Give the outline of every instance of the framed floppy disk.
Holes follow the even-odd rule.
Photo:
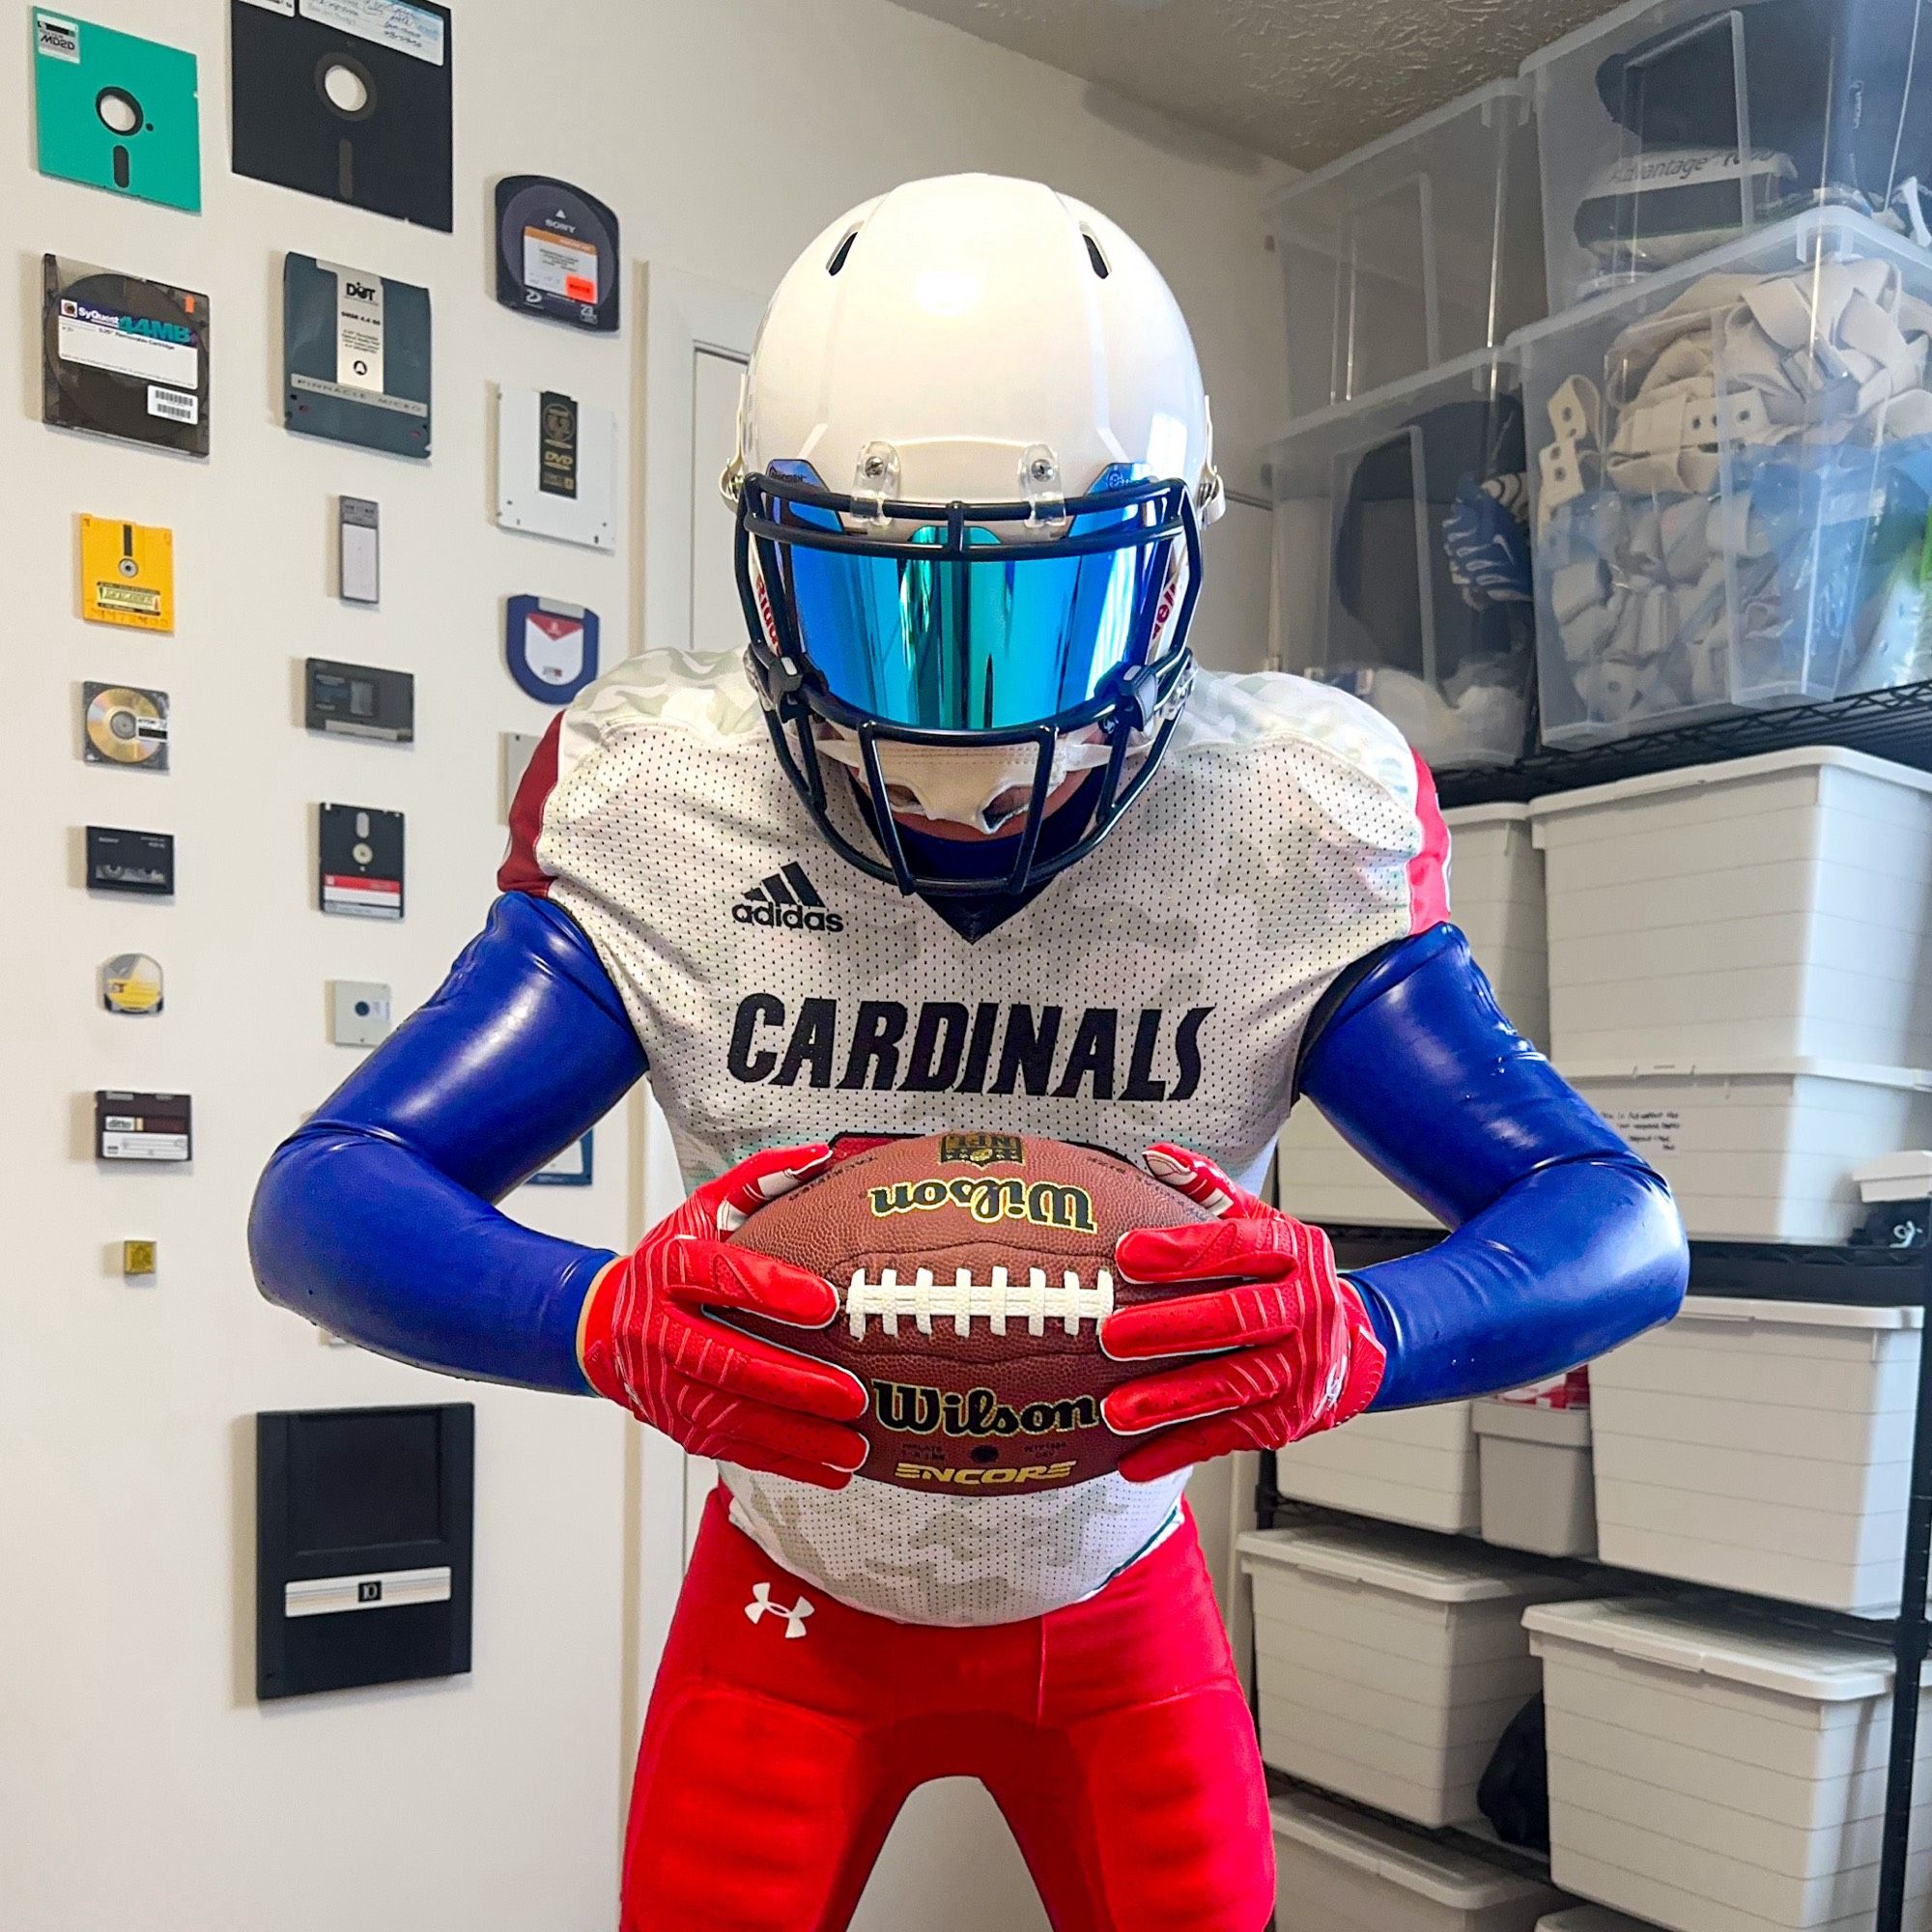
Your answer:
[[[404,816],[403,812],[327,803],[320,806],[318,848],[318,904],[322,912],[399,922],[404,915]]]
[[[566,393],[502,387],[497,415],[497,517],[503,526],[604,551],[615,549],[611,511],[615,452],[615,417],[611,411],[582,404]]]
[[[89,682],[82,684],[83,758],[86,762],[165,773],[169,762],[169,701],[166,692]]]
[[[582,607],[525,594],[507,600],[505,640],[507,665],[520,688],[541,703],[567,704],[598,675],[600,624],[597,612]]]
[[[209,302],[205,295],[48,254],[43,257],[43,420],[48,424],[205,456],[209,449]]]
[[[475,1406],[457,1404],[260,1412],[256,1418],[256,1694],[263,1700],[352,1687],[461,1674],[471,1668]]]
[[[193,212],[201,209],[197,63],[194,54],[38,7],[33,13],[38,166],[43,174]]]
[[[448,232],[452,225],[451,16],[448,9],[420,0],[230,0],[232,162],[236,173]]]
[[[142,526],[82,514],[78,521],[81,614],[86,621],[169,634],[174,630],[173,532],[167,527]]]
[[[552,1186],[588,1186],[593,1183],[594,1172],[593,1129],[586,1129],[578,1139],[567,1146],[528,1177],[526,1184]]]
[[[98,1161],[184,1163],[192,1160],[191,1096],[181,1094],[113,1090],[95,1090],[95,1151]]]
[[[99,970],[99,986],[102,1006],[106,1011],[131,1016],[150,1017],[159,1014],[164,1008],[164,980],[162,968],[150,954],[127,952],[112,956]]]
[[[305,660],[305,726],[311,730],[399,743],[413,741],[413,676],[409,672],[314,658]]]
[[[542,741],[542,734],[507,731],[500,734],[499,747],[500,820],[507,824],[523,780]]]
[[[338,497],[338,594],[342,602],[372,607],[380,605],[381,587],[380,552],[380,505],[371,499],[343,496]]]
[[[428,289],[290,252],[283,261],[285,424],[292,431],[419,458],[429,456],[431,441],[431,308]]]
[[[91,890],[165,897],[174,895],[176,875],[174,835],[123,828],[90,825],[85,828],[86,885]]]
[[[559,180],[532,175],[503,177],[495,191],[497,235],[497,299],[505,306],[598,332],[615,332],[619,319],[619,232],[616,214],[598,199]]]

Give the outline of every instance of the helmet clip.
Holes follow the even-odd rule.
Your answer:
[[[1049,445],[1037,441],[1023,452],[1019,466],[1019,488],[1028,507],[1027,525],[1034,528],[1064,526],[1068,522],[1065,495],[1057,458]]]
[[[856,467],[851,494],[854,513],[868,526],[878,527],[887,525],[886,502],[899,494],[900,462],[897,450],[889,442],[874,440],[862,447]]]

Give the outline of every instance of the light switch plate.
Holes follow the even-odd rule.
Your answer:
[[[391,988],[383,982],[331,981],[331,1037],[336,1044],[363,1047],[380,1044],[391,1031]]]

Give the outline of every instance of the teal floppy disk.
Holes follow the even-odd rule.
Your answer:
[[[197,63],[194,54],[36,7],[33,14],[39,169],[46,174],[195,213],[201,207]]]

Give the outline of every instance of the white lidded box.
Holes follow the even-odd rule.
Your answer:
[[[1559,1885],[1678,1932],[1847,1932],[1872,1925],[1880,1866],[1893,1662],[1881,1647],[1728,1615],[1623,1601],[1533,1605],[1524,1621],[1543,1667],[1548,1761],[1552,1878]],[[1924,1925],[1929,1877],[1922,1837],[1929,1804],[1922,1795],[1913,1813],[1913,1855],[1908,1861],[1906,1924]],[[1921,1719],[1918,1790],[1932,1745]]]
[[[1932,86],[1915,32],[1917,0],[1753,0],[1722,8],[1708,0],[1635,0],[1607,14],[1523,62],[1543,128],[1542,189],[1549,307],[1553,313],[1594,290],[1678,264],[1737,235],[1814,203],[1882,210],[1907,177],[1925,178]]]
[[[1605,1563],[1739,1591],[1870,1615],[1894,1614],[1899,1604],[1922,1311],[1690,1295],[1679,1317],[1593,1363],[1591,1380],[1599,1553]]]
[[[1526,751],[1534,650],[1523,418],[1514,363],[1505,351],[1479,350],[1475,355],[1304,418],[1264,453],[1274,508],[1276,571],[1274,660],[1279,668],[1349,690],[1388,716],[1435,770],[1508,764]]]
[[[1932,1067],[1932,776],[1839,748],[1807,748],[1636,778],[1538,800],[1531,808],[1533,836],[1545,858],[1551,1054],[1560,1066],[1660,1065],[1741,1068],[1801,1058],[1885,1067]]]
[[[1520,1623],[1525,1604],[1563,1596],[1576,1586],[1483,1548],[1368,1526],[1312,1526],[1250,1532],[1237,1540],[1241,1568],[1252,1582],[1260,1725],[1264,1759],[1281,1771],[1419,1824],[1435,1827],[1478,1818],[1476,1789],[1505,1727],[1539,1689],[1539,1673]]]
[[[1533,1044],[1545,1044],[1548,1022],[1548,960],[1542,855],[1534,842],[1527,805],[1496,804],[1459,808],[1443,813],[1451,835],[1451,910],[1506,1014]],[[1312,1103],[1305,1100],[1296,1105],[1279,1139],[1279,1183],[1282,1208],[1302,1219],[1322,1224],[1401,1227],[1436,1225],[1435,1218],[1350,1147]]]
[[[1483,1400],[1473,1406],[1473,1423],[1479,1445],[1483,1537],[1485,1542],[1552,1557],[1587,1557],[1596,1554],[1591,1410],[1588,1406],[1558,1408],[1507,1400]]]
[[[1862,214],[1815,210],[1523,330],[1511,343],[1520,363],[1532,491],[1540,724],[1548,745],[1601,742],[1692,720],[1913,684],[1932,674],[1920,554],[1932,481],[1927,440],[1932,434],[1932,253]]]
[[[1287,1497],[1449,1534],[1476,1532],[1481,1520],[1480,1473],[1471,1402],[1464,1401],[1399,1410],[1365,1412],[1337,1429],[1305,1437],[1276,1452],[1277,1488]]]
[[[1697,1066],[1604,1067],[1568,1062],[1563,1069],[1580,1094],[1669,1182],[1689,1234],[1695,1238],[1822,1244],[1847,1242],[1865,1216],[1852,1170],[1868,1158],[1917,1145],[1932,1133],[1932,1075],[1915,1070],[1795,1059],[1732,1072]]]
[[[1537,1932],[1656,1932],[1648,1923],[1602,1906],[1583,1904],[1571,1906],[1544,1918],[1538,1923]]]
[[[1271,1803],[1277,1871],[1276,1932],[1530,1932],[1562,1899],[1552,1887],[1460,1849],[1299,1791],[1277,1796]]]
[[[1287,185],[1265,206],[1284,278],[1290,412],[1302,416],[1503,341],[1512,329],[1543,313],[1545,293],[1535,142],[1528,87],[1512,78],[1492,83]]]

